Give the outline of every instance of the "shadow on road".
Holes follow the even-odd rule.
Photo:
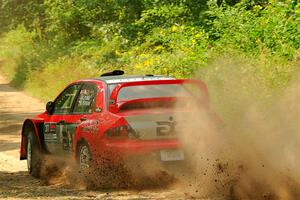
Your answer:
[[[6,151],[17,150],[15,149],[20,149],[20,142],[17,142],[8,140],[4,140],[0,139],[0,152]]]
[[[0,171],[0,199],[8,198],[9,199],[37,199],[35,198],[44,199],[49,199],[53,200],[58,199],[141,199],[145,200],[156,199],[183,199],[181,198],[175,198],[179,196],[171,192],[164,192],[160,190],[150,193],[146,191],[139,191],[104,189],[98,190],[88,191],[84,189],[75,189],[70,186],[62,185],[47,185],[42,181],[38,179],[31,177],[28,173],[24,171],[16,172],[8,172]]]
[[[0,84],[0,92],[16,92],[17,90],[13,88],[7,83],[3,84]]]
[[[0,110],[0,152],[4,151],[8,151],[18,149],[20,148],[21,132],[23,121],[27,118],[34,116],[38,114],[37,112],[30,112],[26,113],[20,112],[5,112]]]
[[[0,109],[0,135],[4,133],[16,134],[15,133],[16,131],[20,131],[20,128],[23,122],[26,118],[30,118],[40,113],[41,112],[22,112],[10,111],[12,112],[5,111],[1,111]]]
[[[58,197],[68,196],[68,197],[72,196],[76,197],[80,194],[80,190],[76,190],[59,186],[49,186],[44,184],[41,180],[33,178],[34,177],[29,176],[27,172],[23,171],[19,172],[6,172],[0,171],[0,198],[17,198],[32,199],[37,197],[42,198],[49,197],[53,198]]]

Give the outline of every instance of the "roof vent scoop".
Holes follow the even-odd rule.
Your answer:
[[[123,75],[124,73],[124,71],[120,70],[113,70],[115,71],[103,73],[101,76],[101,77],[106,76],[114,76]]]

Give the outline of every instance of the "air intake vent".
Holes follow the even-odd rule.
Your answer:
[[[101,76],[101,77],[106,76],[114,76],[123,75],[124,73],[124,71],[120,70],[113,70],[115,71],[103,73]]]

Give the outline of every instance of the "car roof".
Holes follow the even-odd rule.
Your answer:
[[[161,80],[175,80],[175,78],[161,75],[153,75],[135,76],[127,76],[118,75],[114,76],[104,76],[97,78],[95,78],[95,80],[99,80],[104,82],[107,84],[114,84],[128,82],[144,81]]]

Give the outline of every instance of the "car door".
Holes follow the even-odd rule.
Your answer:
[[[76,130],[77,126],[79,125],[89,118],[91,118],[92,113],[94,112],[97,90],[96,84],[91,83],[82,83],[77,86],[73,86],[73,88],[67,89],[59,96],[55,102],[54,114],[50,118],[49,127],[44,130],[49,130],[48,132],[54,132],[52,140],[46,140],[47,137],[44,138],[47,143],[48,150],[52,153],[59,154],[68,154],[74,151],[74,137]],[[45,137],[46,135],[47,131],[45,131]],[[47,125],[45,122],[45,128]]]
[[[91,119],[93,119],[93,114],[95,110],[96,105],[97,87],[95,84],[86,82],[87,83],[84,83],[75,101],[73,109],[71,115],[68,116],[66,120],[67,123],[63,130],[62,134],[65,136],[64,146],[73,152],[74,148],[74,140],[76,129],[79,125],[88,124],[90,124],[85,122],[90,122]],[[83,132],[87,129],[80,129],[81,132]]]
[[[95,99],[97,92],[96,86],[92,83],[86,82],[81,85],[80,92],[79,92],[74,100],[71,110],[69,114],[63,116],[63,120],[64,121],[59,124],[59,129],[57,129],[58,133],[56,133],[60,136],[61,140],[61,144],[62,152],[65,153],[69,153],[73,152],[74,148],[74,138],[77,126],[84,122],[88,119],[90,119],[95,107]]]
[[[74,105],[76,99],[82,86],[80,83],[76,83],[69,86],[58,96],[54,102],[54,110],[52,114],[48,114],[45,119],[44,126],[44,134],[45,144],[49,152],[55,154],[60,154],[65,151],[66,151],[66,147],[64,145],[64,137],[63,133],[70,118]]]

